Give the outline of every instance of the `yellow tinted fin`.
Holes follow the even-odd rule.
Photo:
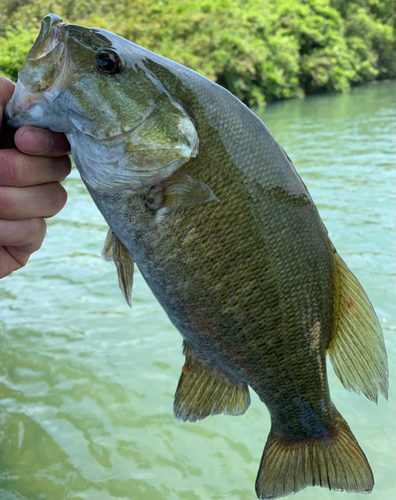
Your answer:
[[[190,347],[184,343],[184,352],[186,359],[175,395],[174,404],[174,414],[177,419],[184,421],[194,421],[202,419],[210,415],[214,415],[223,413],[229,415],[241,415],[246,411],[250,404],[250,396],[247,384],[243,383],[239,383],[229,378],[221,371],[197,357]]]
[[[297,492],[309,486],[319,486],[338,491],[370,493],[374,485],[374,478],[368,461],[343,417],[339,413],[336,418],[339,424],[337,434],[323,439],[295,441],[287,440],[278,435],[271,429],[263,454],[256,482],[256,492],[259,499],[279,498]]]
[[[335,273],[335,310],[334,331],[328,347],[328,352],[335,372],[346,389],[361,392],[370,400],[377,402],[379,391],[386,399],[388,390],[388,370],[387,357],[381,328],[372,305],[357,279],[350,271],[339,255],[335,253],[336,268]]]
[[[119,286],[129,307],[131,307],[131,296],[133,284],[134,262],[129,252],[113,231],[109,229],[102,252],[102,257],[106,260],[113,260],[116,266],[118,277]]]

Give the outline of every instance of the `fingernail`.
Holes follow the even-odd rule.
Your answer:
[[[23,149],[24,152],[40,154],[40,153],[44,153],[49,150],[53,142],[50,134],[46,131],[38,128],[34,130],[27,130],[21,134],[18,141],[19,145],[19,149]]]

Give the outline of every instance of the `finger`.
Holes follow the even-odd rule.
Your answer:
[[[0,279],[10,274],[14,271],[24,266],[32,253],[40,248],[45,237],[46,225],[44,219],[38,218],[25,220],[13,221],[0,220]]]
[[[0,151],[0,186],[30,186],[49,183],[56,181],[63,181],[71,171],[71,165],[70,158],[66,155],[57,158],[37,157],[24,154],[15,149],[9,149]]]
[[[30,253],[16,247],[0,247],[0,279],[8,275],[24,266],[27,262],[30,256]]]
[[[15,134],[14,140],[17,148],[22,152],[31,155],[54,157],[58,157],[68,153],[70,150],[70,146],[64,134],[56,133],[46,129],[30,126],[22,126]]]
[[[41,217],[52,217],[62,209],[66,202],[67,198],[67,194],[62,185],[57,182],[53,182],[36,186],[22,187],[8,187],[0,186],[0,219],[14,220]]]
[[[41,246],[45,236],[46,228],[46,224],[43,218],[30,218],[32,219],[16,220],[6,220],[0,219],[0,247],[9,246],[13,246],[20,247],[31,253],[38,250]]]

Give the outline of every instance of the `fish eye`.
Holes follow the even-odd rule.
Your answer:
[[[117,53],[109,50],[99,50],[95,57],[95,66],[99,72],[110,75],[119,73],[122,69],[123,65],[121,60]]]

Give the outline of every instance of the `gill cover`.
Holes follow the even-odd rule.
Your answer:
[[[49,128],[54,131],[65,133],[70,143],[74,159],[86,184],[93,189],[109,191],[150,187],[169,177],[185,163],[197,155],[199,147],[198,135],[193,121],[177,98],[171,94],[148,66],[151,53],[120,37],[104,30],[62,23],[58,16],[49,13],[42,21],[40,33],[21,70],[14,98],[8,107],[11,125],[17,127],[28,124]]]
[[[70,55],[78,66],[79,80],[68,88],[68,106],[74,110],[70,117],[75,132],[68,137],[72,147],[72,152],[83,178],[87,185],[96,190],[109,191],[150,187],[169,177],[185,163],[197,155],[199,146],[198,136],[193,122],[178,99],[170,93],[149,67],[150,53],[116,35],[103,30],[66,24],[64,28],[66,42]],[[79,61],[88,61],[83,67]]]

